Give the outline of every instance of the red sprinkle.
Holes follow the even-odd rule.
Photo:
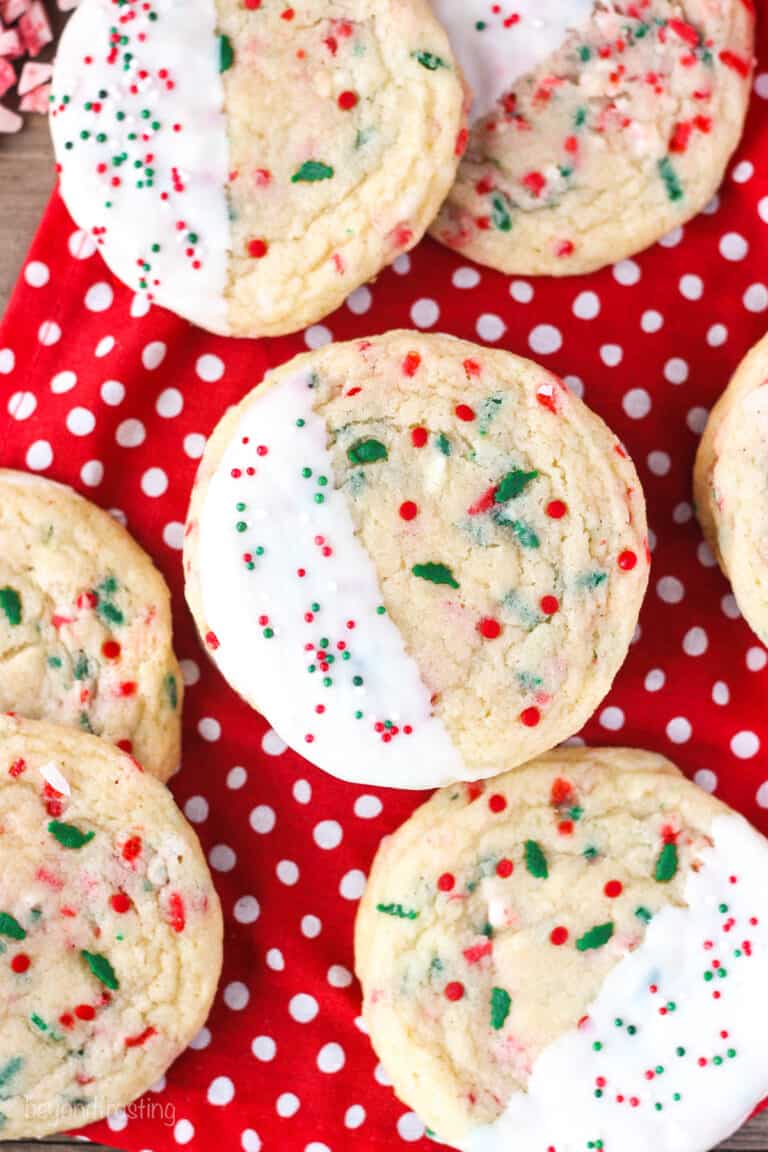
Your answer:
[[[340,94],[337,101],[339,108],[345,111],[353,109],[359,103],[359,97],[354,91],[346,90]]]
[[[520,714],[520,721],[527,727],[534,727],[539,724],[541,717],[539,709],[535,707],[529,707]]]
[[[502,794],[494,793],[489,797],[488,802],[489,809],[494,813],[501,813],[507,806],[506,798]]]
[[[415,352],[409,352],[405,357],[402,364],[402,370],[404,375],[412,378],[416,373],[421,363],[421,356]]]
[[[476,626],[477,630],[484,639],[494,639],[499,637],[502,631],[502,626],[493,618],[487,617],[480,620]]]
[[[411,437],[414,447],[421,448],[425,446],[427,442],[428,436],[427,430],[422,427],[417,427],[411,431]]]
[[[403,520],[408,521],[415,519],[419,511],[417,504],[412,501],[405,501],[400,505],[399,514]]]
[[[75,1007],[74,1012],[78,1019],[85,1021],[93,1020],[95,1016],[95,1010],[91,1005],[82,1004]]]
[[[137,1047],[142,1045],[149,1039],[156,1034],[156,1029],[150,1025],[138,1035],[131,1037],[126,1037],[125,1042],[125,1047],[130,1048]]]
[[[445,986],[444,993],[445,997],[450,1001],[458,1001],[464,996],[464,987],[462,983],[457,981],[452,981]]]
[[[568,930],[563,926],[557,926],[550,932],[550,940],[553,945],[558,946],[565,944],[569,936]]]
[[[142,853],[142,842],[140,837],[135,836],[128,839],[123,846],[122,851],[122,857],[127,861],[133,861]]]
[[[109,660],[115,660],[119,658],[121,651],[121,646],[118,641],[111,640],[103,642],[102,649],[102,655]]]
[[[623,886],[621,882],[617,880],[611,880],[606,883],[604,887],[604,893],[607,898],[614,898],[620,896],[623,891]]]
[[[110,904],[113,910],[119,914],[125,914],[130,910],[131,906],[130,898],[124,892],[117,892],[110,897]]]
[[[514,872],[514,865],[513,861],[507,858],[502,858],[498,863],[496,867],[496,874],[501,878],[507,878]]]
[[[455,885],[455,877],[450,873],[444,873],[438,878],[437,885],[438,889],[443,892],[451,891]]]
[[[559,609],[559,600],[554,596],[549,595],[542,597],[540,603],[540,607],[543,613],[548,616],[551,616],[557,613]]]
[[[621,552],[618,558],[618,565],[621,570],[626,571],[631,571],[637,564],[637,556],[632,550],[626,550]]]
[[[267,254],[269,245],[267,241],[261,238],[255,238],[248,241],[247,248],[248,254],[253,258],[258,259],[262,258]]]
[[[475,412],[469,405],[463,404],[456,405],[455,412],[456,416],[461,420],[465,422],[471,422],[475,420],[476,416]]]
[[[19,974],[25,973],[29,968],[31,964],[31,961],[28,955],[24,953],[19,953],[12,958],[11,967],[14,973]]]
[[[566,514],[568,509],[566,504],[560,500],[552,500],[547,505],[545,510],[548,517],[554,519],[562,519]]]

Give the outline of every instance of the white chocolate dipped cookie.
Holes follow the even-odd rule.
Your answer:
[[[698,213],[714,195],[741,134],[749,96],[753,62],[754,6],[750,0],[644,0],[630,4],[616,0],[517,0],[513,5],[481,0],[433,0],[434,11],[444,24],[475,96],[469,145],[455,185],[431,231],[437,239],[473,259],[510,274],[574,275],[589,272],[642,250]]]
[[[117,1111],[155,1084],[202,1027],[215,993],[222,962],[222,922],[218,898],[195,833],[178,810],[169,792],[129,757],[102,740],[58,726],[0,717],[0,1126],[1,1140],[40,1137],[88,1123]]]
[[[399,1098],[418,1113],[437,1139],[465,1152],[589,1152],[707,1152],[737,1128],[768,1092],[765,1046],[768,1008],[764,992],[768,952],[767,842],[743,818],[685,779],[664,758],[637,750],[584,748],[555,751],[518,770],[485,783],[444,788],[380,846],[360,908],[356,928],[356,965],[364,996],[363,1014],[371,1040]]]
[[[526,761],[577,731],[607,692],[632,638],[648,575],[645,512],[640,482],[623,448],[605,425],[553,375],[530,361],[443,336],[394,332],[368,340],[326,347],[282,366],[225,416],[209,441],[195,485],[187,526],[185,561],[188,601],[209,654],[234,689],[265,716],[284,740],[318,766],[343,779],[411,789],[488,776]]]
[[[450,188],[465,139],[463,86],[444,33],[425,0],[304,0],[292,6],[276,0],[83,0],[63,34],[54,70],[51,123],[63,197],[76,222],[92,235],[111,270],[133,289],[210,331],[236,336],[279,335],[313,323],[342,303],[346,295],[420,240]]]

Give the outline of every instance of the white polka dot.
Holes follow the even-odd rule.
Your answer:
[[[662,689],[666,681],[666,674],[660,669],[652,669],[647,674],[645,678],[644,685],[645,689],[649,692],[656,692]]]
[[[79,436],[86,436],[93,432],[96,422],[93,413],[85,407],[77,406],[70,410],[66,418],[66,424],[67,428],[72,435]]]
[[[299,993],[291,998],[288,1007],[289,1012],[291,1016],[296,1022],[303,1023],[307,1023],[313,1020],[317,1015],[319,1011],[319,1006],[317,1000],[311,995],[304,993]]]
[[[693,516],[693,509],[690,503],[684,501],[676,504],[673,510],[673,519],[676,524],[681,525],[689,522]]]
[[[604,709],[601,713],[599,719],[601,726],[610,731],[618,731],[624,726],[625,720],[625,715],[621,708],[610,706]]]
[[[720,205],[720,200],[717,192],[705,205],[702,209],[702,214],[709,216],[716,214]]]
[[[314,939],[318,937],[322,930],[322,922],[317,916],[309,914],[302,917],[301,924],[301,931],[304,936],[309,939]]]
[[[697,546],[697,558],[700,564],[706,568],[711,568],[716,566],[717,562],[707,542],[702,540]]]
[[[214,742],[220,739],[222,730],[220,722],[212,717],[202,717],[198,723],[198,732],[203,739],[209,742]]]
[[[247,780],[247,773],[244,767],[239,766],[235,766],[228,773],[226,782],[229,789],[238,790],[243,787]]]
[[[687,299],[692,301],[696,301],[702,298],[704,291],[704,283],[700,276],[691,274],[685,274],[680,278],[679,285],[679,290],[682,296]]]
[[[184,805],[184,811],[188,820],[193,823],[201,823],[205,821],[209,814],[209,804],[205,797],[200,795],[196,795],[189,798]]]
[[[759,283],[755,283],[748,287],[743,296],[743,303],[746,310],[752,313],[760,313],[764,311],[768,308],[768,289],[765,284]]]
[[[408,253],[401,253],[393,262],[391,266],[392,270],[399,275],[402,276],[409,274],[411,267],[411,260]]]
[[[666,728],[666,733],[671,743],[680,744],[686,743],[691,738],[692,732],[692,727],[689,721],[684,717],[678,716],[669,721]]]
[[[47,469],[51,464],[53,460],[53,451],[49,442],[44,440],[39,440],[30,445],[25,457],[27,466],[30,470],[37,471],[42,471]]]
[[[758,203],[758,213],[762,221],[768,223],[768,196],[764,196]]]
[[[573,315],[582,320],[590,320],[594,319],[599,315],[601,308],[601,304],[599,296],[595,292],[589,291],[582,291],[575,299],[572,306]]]
[[[298,803],[307,804],[311,801],[312,793],[311,786],[308,781],[301,779],[295,782],[293,788],[293,794],[294,798]]]
[[[339,988],[349,987],[353,981],[353,976],[349,969],[341,965],[335,964],[328,969],[327,976],[327,981],[332,987]]]
[[[224,844],[218,844],[213,847],[209,854],[209,860],[212,868],[216,871],[224,873],[231,871],[235,867],[236,861],[236,855],[232,848]]]
[[[83,230],[77,230],[70,235],[68,239],[68,247],[70,254],[74,259],[83,260],[91,257],[95,252],[97,248],[96,241],[92,234]]]
[[[173,418],[177,416],[183,411],[184,401],[182,394],[178,389],[172,388],[167,388],[161,392],[156,401],[156,409],[159,415],[164,418]]]
[[[526,281],[520,280],[515,280],[510,284],[509,291],[511,296],[515,302],[523,304],[530,303],[534,296],[534,290],[532,285]]]
[[[641,275],[641,270],[638,264],[634,260],[628,259],[624,259],[613,266],[613,276],[618,283],[623,286],[632,286],[639,282]]]
[[[735,620],[740,619],[741,613],[738,604],[732,593],[727,593],[721,599],[720,606],[724,615],[730,619]]]
[[[128,1119],[126,1112],[121,1109],[107,1116],[106,1121],[108,1127],[111,1131],[118,1132],[123,1130],[127,1127]]]
[[[697,626],[688,630],[685,635],[683,641],[683,649],[686,654],[693,657],[697,657],[703,655],[708,649],[709,643],[707,634],[703,628]]]
[[[749,759],[755,756],[760,748],[760,740],[756,733],[746,730],[738,732],[734,735],[730,743],[731,750],[734,756],[740,759]]]
[[[709,346],[714,347],[722,346],[728,340],[728,329],[722,324],[718,323],[709,328],[706,339]]]
[[[707,423],[709,413],[707,408],[701,407],[695,407],[689,410],[686,419],[686,423],[689,429],[696,435],[702,435]]]
[[[365,890],[366,884],[366,878],[365,873],[358,869],[354,869],[347,872],[342,878],[339,888],[340,893],[343,898],[349,900],[358,900],[362,895]]]
[[[317,324],[306,329],[304,335],[305,343],[309,349],[314,350],[330,343],[334,337],[331,332],[325,325]]]
[[[764,808],[768,808],[768,781],[764,781],[759,787],[756,794],[756,801],[759,807]]]
[[[281,950],[277,948],[270,948],[266,954],[265,961],[267,965],[271,970],[278,971],[283,971],[285,968],[285,961]]]
[[[0,374],[7,375],[11,373],[15,366],[15,353],[9,348],[2,348],[0,351]]]
[[[657,594],[662,601],[671,604],[676,604],[682,601],[685,594],[685,588],[681,581],[675,577],[671,576],[664,576],[658,580],[656,587]]]
[[[320,1050],[317,1056],[317,1066],[320,1071],[326,1074],[333,1074],[341,1070],[344,1066],[346,1059],[344,1050],[338,1043],[332,1042],[323,1046]]]
[[[280,1095],[276,1102],[276,1110],[279,1116],[283,1118],[289,1118],[296,1114],[300,1107],[300,1100],[294,1093],[286,1092]]]
[[[115,438],[119,446],[126,448],[132,448],[140,446],[146,440],[146,431],[143,423],[137,419],[133,418],[124,421],[119,424],[116,430]]]
[[[322,849],[329,850],[336,848],[341,843],[343,836],[343,831],[341,826],[336,820],[325,820],[317,824],[313,831],[313,837],[317,845]]]
[[[584,394],[584,383],[579,377],[572,375],[567,375],[562,379],[566,385],[574,394],[580,398],[583,398]]]
[[[274,1059],[277,1049],[276,1043],[272,1037],[264,1035],[259,1035],[252,1041],[251,1050],[255,1058],[263,1062],[269,1062]]]
[[[185,1145],[189,1143],[193,1138],[195,1134],[195,1128],[188,1119],[181,1119],[174,1125],[174,1138],[177,1144]]]
[[[11,395],[7,406],[9,415],[14,419],[18,421],[23,421],[31,417],[37,408],[37,399],[33,392],[26,391],[21,391]]]
[[[747,241],[742,235],[733,232],[722,235],[719,245],[719,250],[724,259],[731,261],[739,261],[745,258],[748,252],[749,248]]]
[[[410,312],[411,320],[419,329],[426,329],[434,326],[438,321],[440,314],[440,310],[437,302],[430,298],[420,298],[413,303]]]
[[[749,649],[746,655],[746,665],[749,670],[755,672],[763,670],[768,662],[768,655],[764,649],[760,647],[754,646]]]
[[[425,1130],[424,1124],[414,1112],[408,1112],[400,1116],[397,1122],[397,1130],[401,1139],[406,1142],[414,1142],[421,1139],[424,1136]]]
[[[26,266],[24,270],[24,278],[27,284],[32,287],[38,288],[47,284],[50,278],[50,271],[48,267],[45,263],[38,261],[31,261]]]
[[[243,1010],[247,1005],[250,999],[250,991],[243,982],[235,981],[228,984],[225,988],[223,994],[223,998],[226,1005],[230,1010],[239,1011]]]
[[[162,469],[158,467],[153,467],[144,472],[141,479],[141,488],[145,495],[154,498],[161,496],[167,491],[169,481],[166,472]]]
[[[224,1106],[230,1103],[234,1099],[235,1093],[235,1087],[231,1079],[225,1076],[219,1076],[214,1079],[209,1086],[207,1094],[207,1098],[209,1103],[216,1106]]]
[[[369,288],[365,286],[361,286],[354,290],[348,297],[346,301],[346,305],[351,312],[356,315],[362,315],[368,312],[372,305],[372,294]]]
[[[699,769],[694,775],[694,782],[706,792],[711,793],[715,791],[718,782],[716,774],[712,771],[707,769]]]
[[[276,873],[279,880],[286,886],[293,886],[298,882],[299,876],[299,869],[296,863],[290,860],[285,859],[278,862],[276,869]]]
[[[150,312],[151,308],[151,303],[147,295],[143,293],[136,293],[132,298],[129,311],[132,318],[142,318]]]
[[[529,345],[532,351],[540,355],[547,355],[555,353],[562,347],[563,341],[562,335],[558,328],[548,324],[540,324],[533,328],[529,335]]]
[[[378,797],[372,795],[364,794],[356,799],[354,806],[354,814],[360,818],[368,819],[377,817],[381,812],[383,808],[382,803]]]
[[[647,461],[649,471],[654,475],[661,477],[668,475],[671,468],[671,459],[668,453],[656,450],[648,454]]]
[[[114,296],[113,290],[109,284],[105,282],[97,282],[90,287],[87,292],[84,300],[85,306],[89,311],[97,313],[105,311],[110,308],[113,302]]]
[[[731,178],[735,183],[742,184],[750,180],[754,173],[754,166],[750,161],[744,160],[736,164],[731,173]]]
[[[197,375],[203,382],[210,383],[216,382],[223,377],[225,368],[224,363],[218,355],[208,354],[204,354],[197,359],[195,369]]]
[[[378,1083],[384,1086],[391,1086],[392,1082],[388,1073],[381,1063],[378,1063],[374,1070],[374,1077],[377,1082]]]
[[[351,1106],[346,1110],[344,1118],[344,1124],[347,1129],[357,1129],[363,1124],[366,1118],[366,1113],[363,1106],[355,1104]]]
[[[253,895],[245,895],[238,898],[234,905],[233,914],[236,921],[242,924],[250,924],[255,922],[260,916],[260,906],[258,900]]]
[[[507,329],[505,324],[499,316],[491,313],[484,313],[479,316],[476,326],[476,331],[479,338],[485,341],[493,343],[501,339]]]
[[[183,447],[185,454],[191,459],[200,459],[204,453],[206,442],[206,437],[198,433],[190,433],[184,437]]]
[[[677,385],[686,382],[689,376],[689,366],[686,361],[677,357],[675,357],[668,360],[664,367],[664,375],[666,380],[673,384]]]
[[[82,482],[89,487],[96,487],[102,482],[104,474],[104,466],[102,462],[94,459],[85,462],[81,468],[80,475]]]
[[[212,1038],[210,1030],[204,1026],[193,1038],[189,1044],[190,1048],[197,1051],[203,1050],[209,1046]]]
[[[100,394],[103,402],[109,406],[115,407],[120,405],[123,401],[125,397],[125,388],[123,384],[116,380],[107,380],[101,385]],[[138,425],[143,431],[143,427],[138,420],[124,422],[132,426]],[[141,440],[137,441],[137,444],[143,442],[143,435]],[[137,446],[132,444],[126,444],[122,446]],[[118,443],[122,442],[118,438]]]
[[[265,805],[259,805],[252,810],[250,814],[250,824],[254,831],[260,834],[268,834],[274,829],[276,821],[276,815],[274,810],[271,806]]]
[[[722,681],[718,681],[713,685],[712,692],[712,699],[714,703],[720,706],[726,706],[730,700],[730,691],[728,685]]]
[[[641,321],[641,327],[644,332],[651,334],[658,332],[663,327],[664,321],[662,314],[655,310],[647,310],[642,314]]]
[[[657,242],[663,247],[668,248],[675,247],[680,244],[683,237],[683,228],[679,226],[674,228]]]
[[[188,659],[183,659],[180,663],[183,678],[185,686],[192,686],[199,682],[200,676],[200,670],[199,666],[194,660]]]
[[[265,733],[262,739],[262,750],[267,754],[271,756],[279,756],[286,750],[287,745],[278,735],[274,730],[268,729]]]
[[[99,340],[94,351],[95,358],[103,358],[109,354],[113,349],[115,345],[115,341],[113,337],[108,335]]]
[[[304,1147],[304,1152],[331,1152],[327,1145],[314,1141]]]
[[[182,522],[176,521],[171,521],[164,526],[162,536],[165,543],[168,547],[179,552],[183,549],[185,526]]]
[[[248,1128],[243,1131],[241,1135],[241,1146],[244,1152],[261,1152],[262,1146],[262,1142],[258,1134],[255,1130]]]
[[[470,289],[476,287],[480,282],[480,274],[475,268],[469,267],[462,267],[455,270],[452,277],[453,286],[459,289]]]
[[[51,346],[56,344],[61,338],[61,329],[56,322],[48,320],[43,322],[38,329],[38,341],[44,346]]]
[[[163,361],[165,357],[167,350],[166,344],[160,341],[156,341],[148,344],[143,348],[141,355],[142,364],[147,371],[155,371]]]
[[[623,350],[620,345],[610,344],[606,344],[600,347],[600,357],[604,364],[609,367],[615,367],[619,365],[623,358]]]
[[[644,388],[635,388],[629,390],[622,399],[622,406],[627,416],[633,419],[641,419],[648,415],[652,406],[650,394]]]

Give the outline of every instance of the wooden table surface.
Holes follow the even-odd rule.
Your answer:
[[[0,138],[0,315],[4,311],[10,291],[22,265],[25,253],[54,181],[54,175],[46,121],[42,116],[29,116],[22,132],[15,136]],[[732,1152],[768,1152],[768,1110],[723,1144],[722,1149]],[[28,1152],[40,1146],[31,1141],[6,1143],[3,1147],[16,1152]],[[54,1140],[46,1143],[46,1150],[72,1150],[74,1141]],[[364,1137],[358,1136],[355,1141],[356,1147],[364,1152]],[[99,1152],[98,1146],[90,1145],[94,1152]]]

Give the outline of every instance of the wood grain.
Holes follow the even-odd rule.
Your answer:
[[[6,304],[54,181],[54,171],[47,126],[44,117],[29,116],[23,130],[16,136],[0,137],[0,313],[4,312]],[[754,1120],[721,1146],[722,1152],[768,1152],[768,1111]],[[55,1139],[45,1142],[46,1152],[72,1152],[73,1147],[84,1148],[82,1143],[69,1140]],[[3,1143],[8,1152],[31,1152],[42,1147],[37,1141]],[[99,1146],[89,1145],[93,1152],[100,1152]]]

